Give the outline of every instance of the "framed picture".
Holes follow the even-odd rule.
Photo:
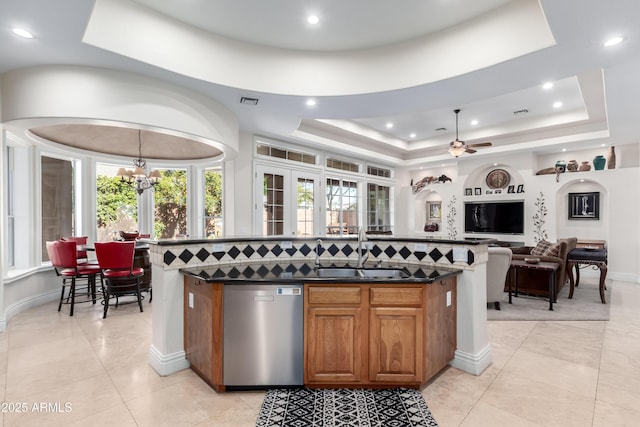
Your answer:
[[[493,194],[493,190],[487,190],[486,189],[485,194]]]
[[[508,193],[515,193],[515,186],[513,185],[509,185],[508,188]]]
[[[466,188],[465,191],[465,196],[470,196],[474,193],[473,192],[472,188]]]
[[[582,219],[591,220],[599,220],[599,192],[589,192],[587,193],[569,193],[568,220],[575,220]]]
[[[497,189],[493,192],[496,194],[501,194],[502,192],[502,190],[501,189]]]
[[[441,220],[441,202],[427,202],[427,219],[428,221]]]
[[[525,185],[522,184],[518,185],[517,189],[517,193],[523,193],[524,191],[524,186]]]
[[[481,195],[482,193],[482,189],[478,187],[476,187],[474,191],[474,194],[477,195]]]

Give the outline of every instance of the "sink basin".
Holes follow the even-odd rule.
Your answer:
[[[319,267],[317,270],[317,276],[323,278],[333,278],[356,277],[360,277],[358,270],[359,269],[347,267]]]
[[[410,275],[401,269],[389,268],[364,268],[358,270],[361,277],[368,278],[408,278]]]
[[[366,268],[336,267],[321,267],[317,269],[317,276],[321,278],[357,278],[355,277],[364,278],[408,278],[410,275],[401,269],[393,268]]]

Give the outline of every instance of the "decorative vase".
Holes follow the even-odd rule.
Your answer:
[[[615,148],[614,146],[610,146],[608,150],[607,163],[607,168],[610,169],[615,169],[616,165],[616,159]]]
[[[566,169],[566,162],[562,160],[558,161],[557,161],[555,165],[555,169],[557,173],[564,173]]]
[[[599,155],[595,157],[593,161],[594,169],[597,170],[603,170],[605,166],[606,162],[606,160],[603,155]]]
[[[571,172],[574,172],[578,170],[578,162],[575,160],[570,160],[567,165],[567,170]]]
[[[582,161],[579,167],[579,171],[589,171],[591,170],[591,166],[588,161]]]

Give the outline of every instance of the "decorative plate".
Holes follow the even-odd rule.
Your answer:
[[[510,176],[508,172],[502,169],[495,169],[488,174],[486,178],[486,182],[487,186],[491,189],[501,189],[505,188],[509,185],[510,181]]]

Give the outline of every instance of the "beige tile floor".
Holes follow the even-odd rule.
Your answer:
[[[2,424],[9,426],[253,426],[261,404],[263,392],[250,392],[217,394],[188,369],[168,377],[159,377],[147,363],[151,329],[151,306],[145,302],[145,313],[138,313],[134,304],[111,310],[107,319],[101,319],[100,306],[78,305],[74,317],[68,317],[68,306],[59,314],[53,302],[21,313],[10,320],[7,331],[0,334],[0,392],[3,403]],[[495,361],[481,376],[473,376],[452,368],[447,370],[422,391],[439,426],[637,426],[640,413],[640,285],[615,281],[612,285],[611,320],[607,322],[489,322],[489,333]],[[591,285],[585,277],[581,286]]]

